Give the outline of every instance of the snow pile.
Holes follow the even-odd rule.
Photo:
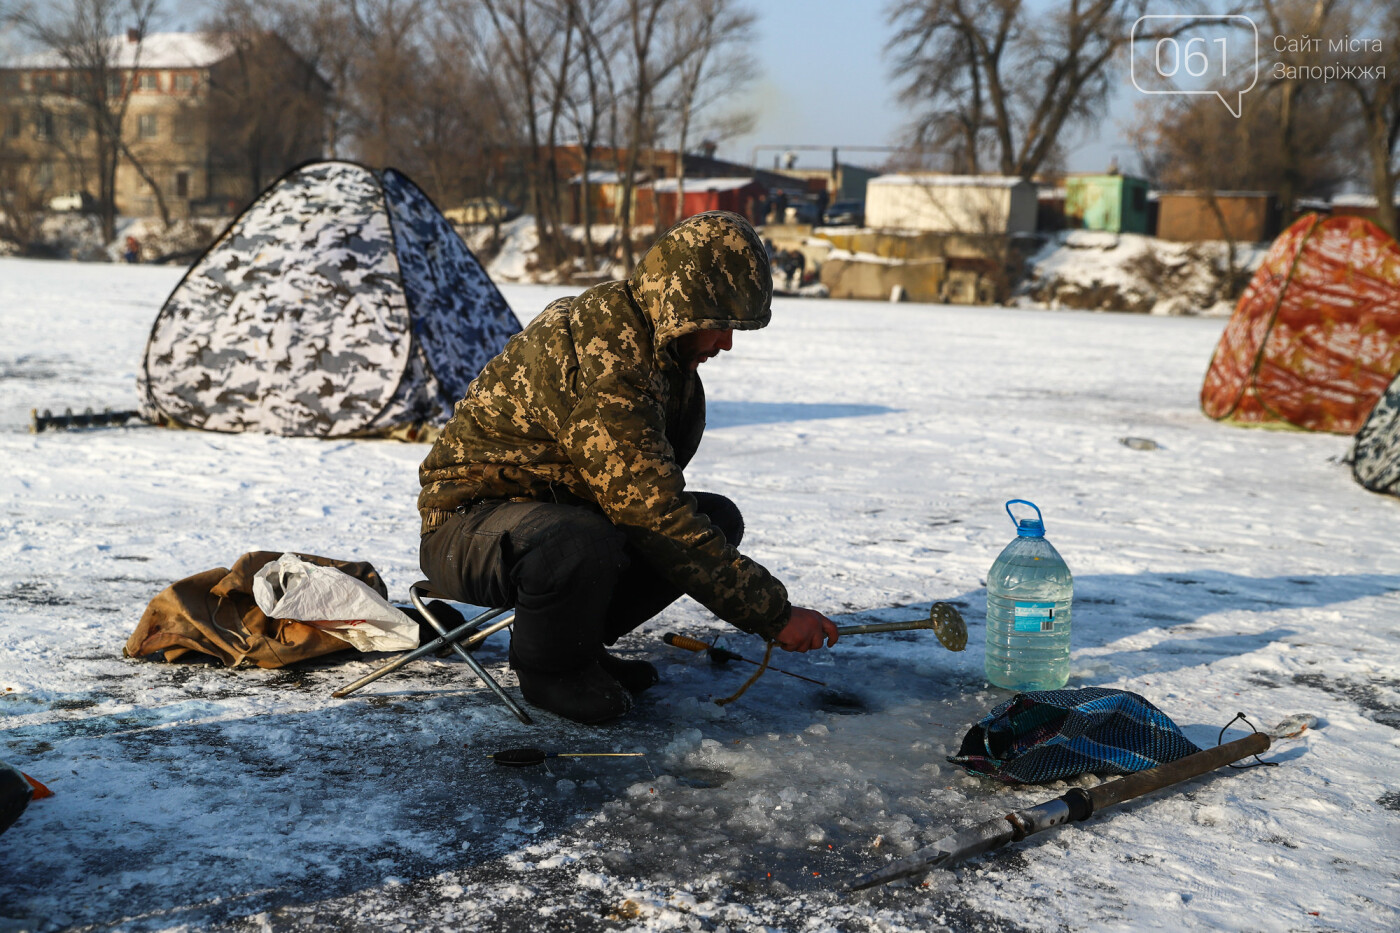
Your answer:
[[[496,283],[530,281],[535,273],[535,255],[538,245],[538,236],[533,215],[522,215],[496,226],[488,224],[474,225],[457,225],[456,228],[470,250],[481,259],[488,273]]]
[[[140,218],[119,224],[116,240],[106,248],[107,256],[113,261],[123,261],[127,236],[133,237],[139,242],[142,262],[191,264],[228,226],[234,218],[176,218],[168,228],[157,218]]]
[[[905,261],[904,259],[881,256],[874,253],[862,251],[852,251],[840,248],[833,248],[826,254],[825,261],[842,261],[857,262],[881,265],[902,265]]]
[[[261,547],[373,561],[397,601],[417,577],[417,445],[365,440],[324,441],[135,428],[26,434],[30,405],[130,407],[145,336],[179,269],[0,260],[0,273],[0,615],[0,756],[48,783],[57,796],[34,804],[3,837],[12,858],[0,859],[0,930],[378,929],[907,930],[1392,930],[1397,909],[1400,581],[1390,545],[1400,501],[1366,493],[1338,462],[1348,438],[1227,428],[1199,415],[1196,395],[1222,320],[775,299],[773,323],[705,367],[709,427],[688,484],[733,497],[746,514],[745,550],[785,581],[795,600],[846,622],[921,619],[934,599],[955,602],[970,625],[968,650],[950,655],[927,631],[847,637],[831,652],[774,656],[777,666],[826,682],[824,687],[769,672],[735,705],[716,707],[754,668],[718,666],[661,642],[666,631],[712,638],[753,659],[764,649],[685,599],[617,647],[658,664],[664,679],[619,723],[589,730],[544,714],[524,728],[453,657],[420,659],[343,702],[329,695],[385,658],[343,655],[295,671],[234,670],[122,660],[120,650],[149,599],[170,582]],[[1065,826],[954,870],[848,897],[843,884],[945,833],[1063,793],[1067,785],[1015,789],[965,774],[945,762],[970,724],[1007,695],[981,679],[986,569],[1014,532],[1001,504],[1012,496],[1033,499],[1076,578],[1071,686],[1116,686],[1146,695],[1204,747],[1240,709],[1261,726],[1309,712],[1317,725],[1267,753],[1280,767],[1216,774]],[[504,769],[486,755],[525,744],[555,751],[642,751],[647,758],[554,759],[544,768]],[[527,318],[572,287],[506,286],[506,299]],[[514,692],[503,634],[487,641],[477,657]]]
[[[168,228],[157,218],[118,217],[115,238],[109,245],[103,243],[100,220],[96,215],[73,212],[49,214],[43,217],[28,249],[32,253],[51,258],[95,262],[118,262],[124,260],[127,236],[135,237],[140,245],[142,262],[177,262],[187,265],[226,228],[232,218],[175,219]],[[17,256],[27,248],[12,241],[0,240],[0,256]]]
[[[1030,273],[1018,290],[1018,304],[1024,307],[1061,308],[1134,312],[1176,316],[1189,315],[1228,316],[1234,309],[1234,300],[1228,297],[1227,243],[1219,242],[1179,243],[1136,234],[1076,230],[1057,233],[1026,262]],[[1269,244],[1235,244],[1236,277],[1246,279],[1266,254]]]
[[[616,258],[620,229],[616,224],[591,224],[594,269],[588,270],[584,255],[585,228],[581,225],[563,225],[562,230],[573,256],[558,268],[542,269],[538,258],[539,244],[538,232],[533,215],[522,215],[499,226],[499,231],[490,225],[458,225],[457,229],[467,245],[482,261],[495,282],[556,284],[569,281],[584,286],[598,282],[623,278],[627,275],[623,263]],[[631,233],[635,251],[639,256],[651,242],[655,231],[649,225],[633,226]]]
[[[17,219],[13,225],[0,213],[0,229],[6,230],[8,235],[18,237],[20,242],[0,238],[0,256],[16,256],[24,254],[63,259],[74,259],[82,261],[107,261],[108,257],[102,247],[100,225],[97,216],[73,212],[38,215],[24,215],[29,220]]]

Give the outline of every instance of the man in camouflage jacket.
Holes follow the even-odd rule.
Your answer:
[[[785,588],[766,569],[736,550],[744,528],[736,505],[720,495],[686,492],[683,469],[698,447],[704,424],[704,395],[697,366],[732,346],[732,331],[758,329],[769,323],[772,281],[765,250],[751,226],[738,215],[713,211],[684,220],[659,238],[626,281],[609,282],[551,304],[482,369],[420,469],[421,564],[433,587],[450,597],[478,604],[517,608],[510,655],[526,701],[581,722],[605,721],[629,710],[631,696],[658,680],[651,664],[614,658],[603,649],[686,593],[735,626],[796,652],[836,643],[835,625],[819,612],[790,605]]]

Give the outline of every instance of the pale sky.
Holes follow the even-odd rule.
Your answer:
[[[828,147],[825,152],[799,152],[799,166],[828,167],[831,146],[894,146],[900,142],[901,128],[909,116],[899,105],[883,47],[892,32],[886,21],[884,0],[753,0],[750,7],[758,16],[754,48],[760,75],[743,103],[759,113],[756,131],[721,145],[720,156],[750,165],[755,146],[812,145]],[[1126,75],[1122,76],[1123,91],[1112,100],[1110,119],[1065,141],[1070,171],[1103,171],[1115,154],[1126,171],[1135,160],[1120,122],[1131,119],[1135,94]],[[880,163],[883,154],[852,152],[841,161]],[[766,148],[759,152],[760,166],[771,168],[776,149]]]

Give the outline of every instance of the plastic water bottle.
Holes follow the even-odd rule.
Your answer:
[[[1005,506],[1017,528],[1017,537],[1005,547],[988,572],[986,647],[984,666],[987,680],[999,687],[1021,691],[1059,689],[1068,682],[1073,584],[1069,567],[1046,537],[1040,509],[1028,500],[1012,499]],[[1016,503],[1034,508],[1037,517],[1017,519],[1010,509]]]

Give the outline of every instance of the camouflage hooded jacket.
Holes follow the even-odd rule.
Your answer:
[[[554,301],[477,376],[420,469],[423,533],[431,531],[460,505],[487,498],[595,503],[664,576],[721,618],[745,630],[771,639],[784,627],[790,610],[785,589],[768,571],[727,543],[685,490],[683,468],[697,448],[705,424],[702,382],[675,354],[676,338],[703,329],[755,330],[769,323],[772,283],[766,251],[745,219],[722,211],[689,217],[665,233],[643,258],[628,280],[601,284],[576,297]]]

